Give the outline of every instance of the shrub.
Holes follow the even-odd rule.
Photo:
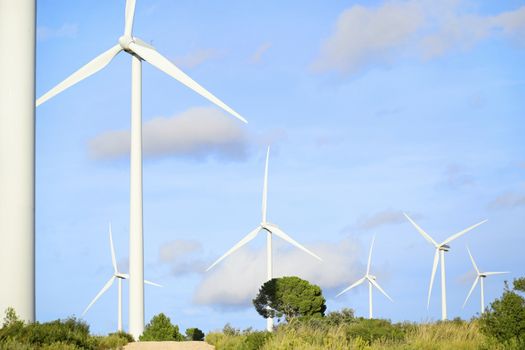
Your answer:
[[[492,302],[486,312],[483,313],[480,318],[480,328],[482,332],[503,342],[507,342],[511,341],[516,342],[525,346],[525,299],[516,292],[525,290],[525,279],[521,278],[514,281],[512,291],[509,287],[507,282],[505,282],[505,288],[502,297]]]
[[[186,340],[193,341],[203,341],[204,339],[205,334],[198,328],[187,328],[185,334],[186,332]]]
[[[142,335],[138,338],[142,341],[183,341],[183,336],[179,333],[179,329],[177,325],[173,325],[169,317],[162,313],[160,313],[152,318],[149,324],[147,324]]]

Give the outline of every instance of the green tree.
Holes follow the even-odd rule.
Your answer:
[[[272,317],[280,317],[284,316],[287,322],[296,317],[311,316],[323,316],[326,309],[325,300],[320,287],[309,283],[309,282],[298,277],[293,276],[289,277],[275,278],[263,284],[259,290],[259,292],[253,302],[257,312],[265,318]]]
[[[187,328],[185,334],[186,332],[186,340],[193,341],[203,341],[205,336],[204,332],[198,328]]]
[[[179,333],[179,329],[177,325],[173,325],[169,317],[162,313],[154,316],[151,320],[145,327],[143,334],[139,338],[139,340],[144,341],[183,341],[183,336]]]
[[[507,282],[505,282],[505,288],[502,296],[491,303],[487,311],[482,314],[480,320],[480,329],[485,334],[494,337],[500,341],[513,341],[525,345],[525,298],[516,292],[525,292],[525,278],[520,278],[513,281],[513,289],[510,289]]]

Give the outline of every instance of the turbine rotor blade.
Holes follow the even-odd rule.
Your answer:
[[[110,245],[111,253],[112,263],[114,270],[115,274],[119,272],[118,271],[116,259],[114,246],[112,237],[112,233],[111,222],[109,225],[109,233]]]
[[[177,67],[170,61],[159,53],[154,49],[143,45],[136,41],[129,44],[130,49],[140,57],[160,70],[174,78],[186,86],[199,94],[227,112],[244,122],[247,123],[246,119],[245,119],[235,111],[208,91],[205,89]]]
[[[375,287],[391,301],[393,302],[392,298],[385,292],[375,280],[371,278],[367,278]]]
[[[51,98],[77,83],[99,71],[110,63],[110,62],[122,49],[121,45],[117,44],[111,48],[95,58],[57,85],[40,97],[36,102],[37,107]]]
[[[106,283],[103,287],[82,313],[82,316],[84,316],[91,307],[101,296],[104,293],[110,288],[114,281],[115,277],[116,276],[112,276]]]
[[[129,36],[131,37],[133,27],[133,23],[135,10],[136,0],[127,0],[126,2],[125,15],[125,29],[124,34],[125,36]]]
[[[317,255],[312,252],[296,241],[276,226],[274,225],[268,225],[269,228],[271,233],[276,235],[280,237],[282,239],[302,250],[317,259],[321,261],[323,260]]]
[[[342,291],[338,294],[335,296],[338,297],[351,289],[363,283],[366,279],[366,277],[364,277],[360,279],[353,284],[348,287]]]
[[[439,245],[443,245],[448,243],[456,239],[473,229],[488,221],[487,219],[486,219],[459,232],[449,237]]]
[[[148,280],[144,280],[144,283],[150,285],[158,287],[164,287],[161,285]]]
[[[250,232],[242,239],[229,250],[222,256],[214,262],[211,266],[206,269],[207,272],[211,269],[221,261],[234,252],[255,238],[261,229],[261,226],[259,226]]]
[[[263,187],[262,208],[262,222],[266,224],[267,216],[267,200],[268,180],[268,168],[269,156],[270,148],[268,145],[267,151],[265,167],[264,180]]]
[[[370,248],[368,260],[366,274],[368,275],[370,271],[371,259],[373,247],[375,240],[375,236],[374,234]]]
[[[480,277],[479,278],[479,274],[475,279],[469,292],[464,302],[463,307],[464,308],[468,300],[476,286],[478,282]]]
[[[424,238],[431,243],[436,247],[438,247],[438,245],[436,241],[434,241],[432,237],[421,228],[405,213],[403,213],[404,215],[409,221]]]
[[[503,271],[505,272],[483,272],[482,274],[486,276],[495,275],[507,274],[511,272],[508,271]]]
[[[477,266],[472,255],[468,246],[467,245],[467,250],[470,257],[472,263],[478,275],[480,274],[479,268]]]
[[[439,260],[439,249],[436,249],[435,253],[434,258],[433,264],[431,277],[429,287],[427,304],[427,308],[429,307],[432,290],[436,272]]]

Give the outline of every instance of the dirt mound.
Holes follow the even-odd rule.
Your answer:
[[[164,342],[136,342],[130,343],[123,348],[126,350],[214,350],[215,347],[206,343],[202,341],[193,341],[175,342],[171,342],[168,341]]]

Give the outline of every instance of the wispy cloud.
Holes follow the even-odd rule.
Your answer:
[[[470,186],[474,184],[474,177],[466,173],[464,169],[460,165],[456,164],[451,164],[446,167],[443,176],[444,177],[443,181],[445,185],[451,188],[458,188],[466,186]]]
[[[247,156],[249,144],[247,134],[241,123],[211,107],[196,107],[171,117],[158,117],[143,123],[143,149],[145,156],[155,157],[164,156],[181,156],[201,160],[211,157],[230,160],[244,160]],[[93,138],[89,143],[89,149],[92,156],[97,159],[114,159],[129,155],[130,145],[130,134],[129,130],[107,132]]]
[[[193,273],[199,273],[205,271],[205,264],[203,260],[201,260],[199,256],[202,251],[202,246],[200,242],[192,240],[175,240],[165,243],[160,247],[159,254],[159,259],[162,264],[166,264],[170,266],[170,273],[174,276],[178,276]]]
[[[497,197],[492,201],[488,204],[489,209],[510,209],[518,207],[525,206],[525,195],[512,192],[508,192],[503,194],[502,194]]]
[[[275,241],[274,266],[274,276],[298,276],[319,285],[325,289],[340,288],[356,279],[363,270],[363,264],[359,262],[358,258],[361,247],[357,241],[350,239],[346,239],[335,243],[318,243],[307,247],[323,258],[322,263],[302,251],[295,249],[290,249],[279,241]],[[230,256],[209,272],[198,286],[194,295],[194,301],[198,304],[207,304],[224,307],[242,307],[250,305],[258,290],[266,278],[266,251],[244,248]]]
[[[37,40],[42,41],[54,38],[73,38],[77,36],[78,30],[78,25],[76,24],[64,23],[61,27],[57,28],[53,28],[46,26],[37,26]]]
[[[371,64],[381,64],[390,63],[398,57],[406,54],[425,59],[430,59],[441,56],[453,50],[468,50],[482,40],[491,37],[499,37],[510,38],[520,43],[525,43],[525,7],[491,16],[466,12],[462,1],[452,1],[434,2],[422,0],[399,1],[395,0],[386,2],[379,6],[371,7],[356,5],[343,11],[338,18],[332,35],[324,42],[320,53],[312,66],[316,72],[335,71],[350,75]]]
[[[393,224],[399,224],[405,222],[406,220],[401,210],[396,210],[388,209],[376,213],[369,216],[362,217],[358,220],[356,225],[358,229],[366,230],[370,230],[381,226]],[[416,215],[415,214],[414,219],[416,219],[420,216]]]
[[[183,56],[177,57],[174,60],[176,64],[182,68],[193,68],[198,66],[210,60],[218,58],[222,55],[221,52],[215,49],[200,49],[189,53]]]
[[[261,62],[262,58],[262,57],[272,46],[272,44],[268,42],[269,43],[264,43],[258,47],[251,57],[250,61],[253,63],[257,63]]]

